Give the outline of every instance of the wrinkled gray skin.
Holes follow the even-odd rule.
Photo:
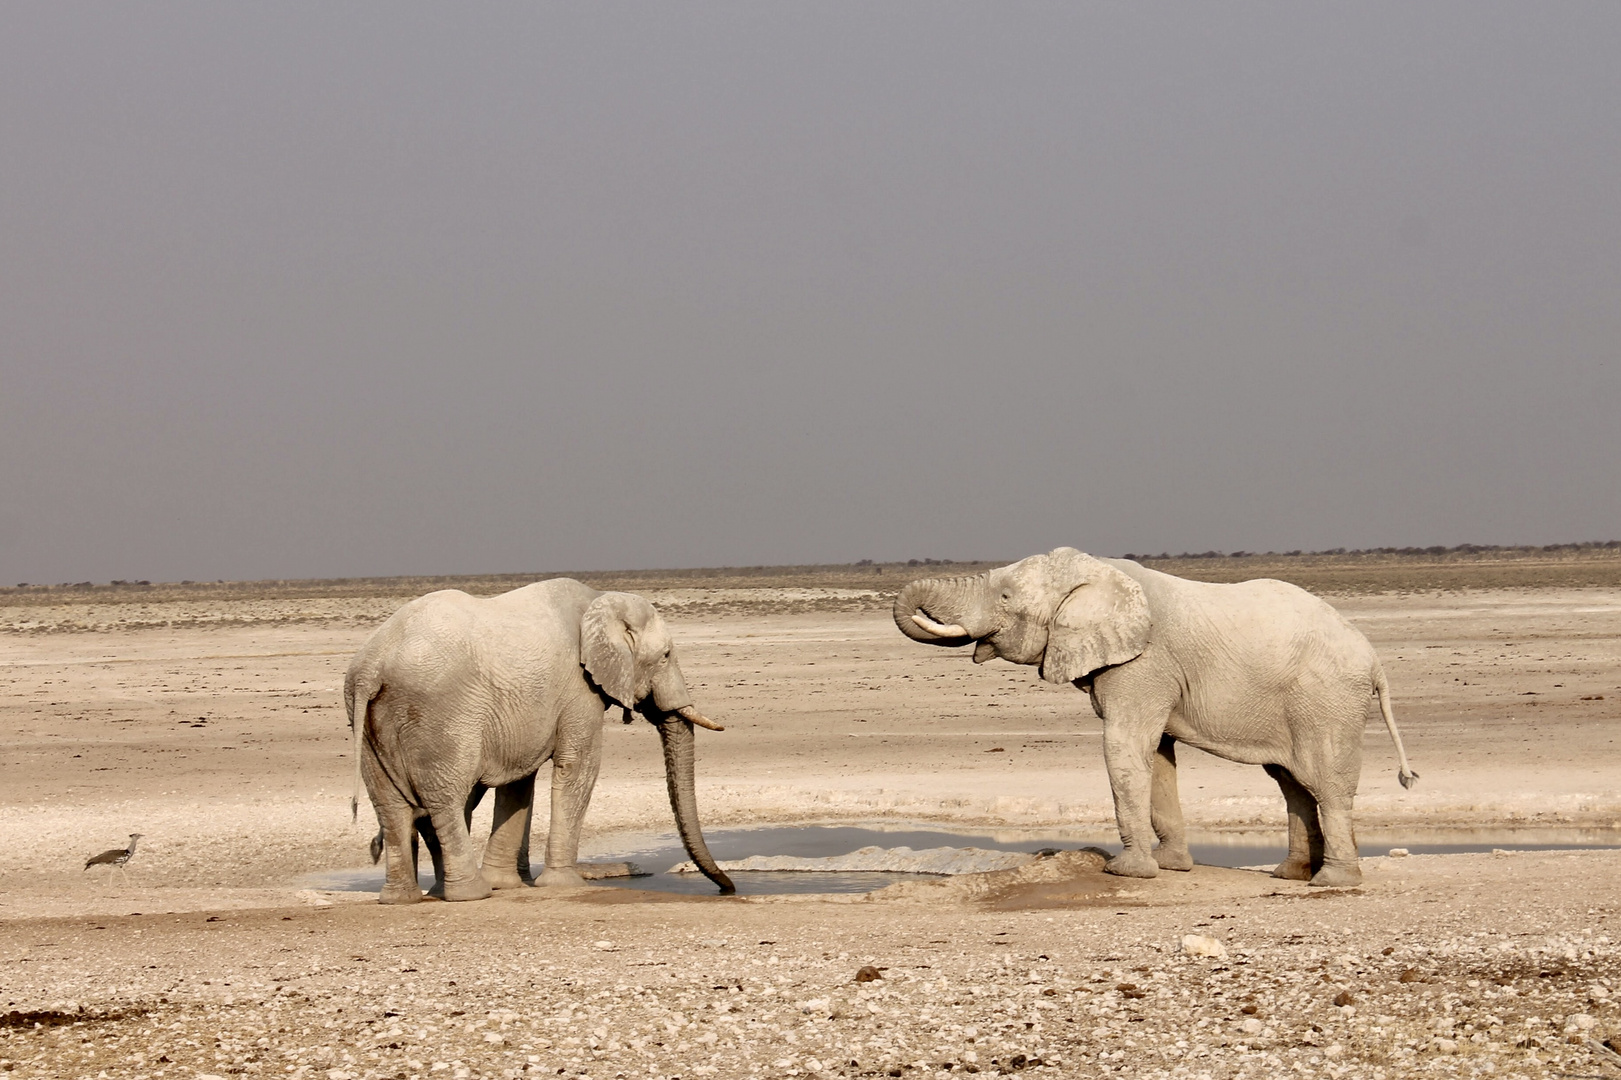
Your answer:
[[[1127,560],[1097,559],[1068,547],[978,575],[911,582],[893,606],[896,624],[912,640],[943,646],[975,645],[976,664],[998,657],[1039,668],[1044,679],[1085,688],[1103,725],[1104,754],[1124,850],[1105,865],[1111,874],[1153,878],[1159,869],[1187,870],[1192,867],[1176,785],[1174,744],[1181,741],[1225,759],[1261,765],[1281,786],[1289,814],[1289,855],[1273,875],[1323,886],[1355,885],[1361,878],[1351,810],[1360,775],[1363,726],[1374,695],[1397,750],[1403,787],[1414,781],[1390,707],[1387,683],[1370,643],[1329,605],[1294,586],[1273,579],[1215,585],[1176,578]]]
[[[734,892],[731,881],[716,868],[701,835],[694,792],[694,723],[715,727],[694,710],[667,631],[651,603],[631,593],[599,592],[571,579],[552,579],[486,599],[451,590],[429,594],[402,607],[381,626],[353,658],[345,683],[345,702],[356,740],[357,786],[363,780],[378,816],[387,863],[382,903],[410,903],[422,898],[416,879],[415,834],[419,826],[434,858],[437,886],[446,900],[480,900],[496,888],[522,887],[529,876],[529,829],[536,772],[545,761],[552,761],[551,814],[542,885],[581,885],[576,859],[582,821],[599,772],[605,709],[615,704],[638,712],[656,726],[663,741],[667,781],[679,832],[696,865],[726,893]],[[490,787],[496,791],[493,829],[479,866],[467,835],[472,808]]]

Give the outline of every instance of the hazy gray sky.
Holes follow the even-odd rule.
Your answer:
[[[1568,541],[1621,535],[1621,4],[1107,4],[77,4],[7,3],[0,41],[0,581],[214,579],[1019,556],[1065,543],[1096,552]]]

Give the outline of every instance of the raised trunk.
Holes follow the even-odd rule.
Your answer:
[[[898,595],[893,608],[893,617],[900,631],[913,641],[942,646],[958,646],[969,644],[976,637],[975,626],[983,620],[978,617],[978,594],[984,586],[978,577],[945,579],[920,579],[907,584]],[[963,627],[965,632],[962,636],[934,634],[915,617],[921,615],[924,623]]]
[[[699,823],[695,794],[694,759],[694,732],[692,723],[676,716],[665,716],[656,721],[663,746],[667,784],[676,823],[683,845],[697,867],[726,894],[736,893],[735,887],[727,875],[717,867],[705,843]]]

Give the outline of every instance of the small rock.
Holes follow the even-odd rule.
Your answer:
[[[1566,1017],[1567,1031],[1587,1031],[1596,1026],[1597,1022],[1593,1016],[1585,1013],[1574,1013]]]
[[[604,940],[600,940],[593,943],[593,948],[604,951],[611,951],[615,948],[611,941]]]
[[[1398,980],[1401,983],[1415,983],[1421,981],[1419,973],[1414,968],[1406,968],[1401,973]]]
[[[1455,1054],[1458,1048],[1458,1044],[1455,1040],[1447,1038],[1435,1038],[1432,1042],[1432,1047],[1437,1053],[1445,1055]]]
[[[483,1037],[485,1042],[494,1045],[500,1045],[505,1043],[505,1037],[497,1032],[486,1032]]]
[[[1342,990],[1333,1000],[1333,1004],[1338,1007],[1350,1006],[1354,1003],[1354,999],[1351,994],[1347,991]]]
[[[1507,849],[1497,848],[1493,848],[1491,854],[1494,856],[1500,857],[1513,855],[1514,853]]]
[[[1262,1021],[1253,1017],[1245,1019],[1240,1026],[1242,1031],[1252,1035],[1261,1033],[1264,1029],[1265,1025]]]
[[[1408,849],[1404,848],[1393,848],[1388,851],[1388,856],[1392,858],[1403,858],[1408,857],[1410,853]]]
[[[800,1011],[804,1014],[810,1014],[827,1013],[829,1006],[829,1000],[824,998],[807,1000],[799,1005]]]
[[[1183,953],[1193,956],[1217,959],[1227,959],[1227,952],[1221,942],[1211,937],[1193,934],[1183,935],[1180,941],[1180,948]]]
[[[880,969],[871,965],[865,965],[858,970],[854,978],[854,982],[865,983],[883,979]]]

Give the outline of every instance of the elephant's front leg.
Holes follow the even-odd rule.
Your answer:
[[[598,699],[593,698],[570,705],[560,717],[553,762],[551,789],[551,814],[544,869],[535,880],[538,885],[557,886],[577,886],[585,883],[577,868],[579,839],[584,818],[600,768],[603,708]]]
[[[484,853],[482,872],[493,889],[521,888],[526,886],[530,873],[528,863],[528,841],[536,775],[532,774],[511,783],[497,787],[491,834]]]
[[[1104,753],[1123,850],[1108,860],[1104,868],[1106,872],[1122,876],[1148,878],[1157,876],[1159,867],[1153,852],[1155,835],[1152,814],[1153,767],[1150,763],[1164,726],[1117,721],[1106,716],[1104,723]]]
[[[1273,877],[1291,880],[1310,880],[1323,863],[1323,834],[1319,823],[1317,801],[1283,766],[1268,763],[1263,769],[1278,783],[1286,802],[1288,818],[1288,832],[1289,854],[1272,872]]]
[[[1194,864],[1186,839],[1184,820],[1178,794],[1174,739],[1168,735],[1162,735],[1152,761],[1151,817],[1153,829],[1160,841],[1154,856],[1159,869],[1190,871]]]

